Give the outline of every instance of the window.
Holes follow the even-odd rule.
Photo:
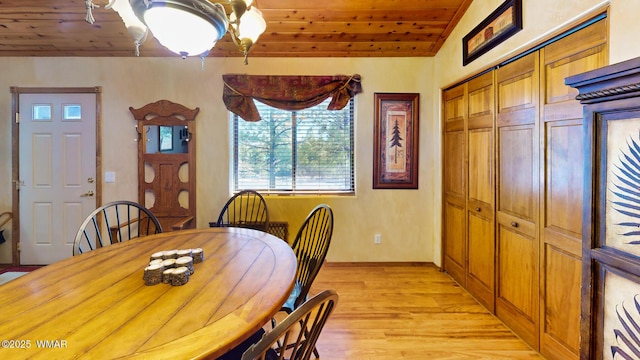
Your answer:
[[[341,110],[326,110],[330,99],[314,107],[297,111],[280,110],[256,101],[262,120],[255,122],[248,122],[234,114],[232,118],[233,126],[233,177],[234,191],[253,189],[263,192],[298,193],[354,193],[354,98]]]

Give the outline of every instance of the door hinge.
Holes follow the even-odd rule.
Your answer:
[[[18,111],[15,115],[15,120],[16,124],[19,124],[20,122],[20,114]]]
[[[24,181],[17,180],[13,180],[14,186],[15,186],[15,190],[18,190],[18,192],[23,185],[24,187]]]
[[[19,241],[17,244],[17,251],[20,252],[21,250],[21,244]]]

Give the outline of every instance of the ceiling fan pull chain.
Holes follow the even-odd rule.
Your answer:
[[[85,21],[89,23],[89,24],[93,24],[95,21],[95,19],[92,13],[92,9],[97,8],[99,8],[99,6],[94,4],[92,0],[85,0],[85,5],[87,13],[86,14]]]

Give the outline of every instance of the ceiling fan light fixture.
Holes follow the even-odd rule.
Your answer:
[[[254,7],[253,7],[244,13],[244,15],[240,18],[240,22],[238,28],[239,38],[242,39],[248,38],[254,43],[258,41],[259,36],[266,30],[266,23],[264,19],[260,10]]]
[[[266,23],[260,11],[252,5],[253,0],[222,0],[218,1],[208,0],[110,0],[109,4],[104,8],[116,10],[123,20],[130,34],[134,37],[137,55],[139,46],[147,36],[147,30],[151,32],[163,46],[185,58],[189,56],[199,56],[203,59],[220,39],[228,32],[239,49],[245,56],[245,65],[247,61],[248,51],[266,29]],[[92,0],[85,0],[85,6],[87,11],[86,22],[93,23],[92,9],[97,7]],[[222,3],[228,4],[232,11],[228,16]]]
[[[226,32],[228,27],[228,20],[223,6],[206,0],[130,0],[132,7],[137,17],[145,23],[153,35],[160,43],[171,51],[184,57],[190,56],[199,56],[209,51]]]
[[[123,21],[129,33],[134,38],[134,45],[136,48],[136,56],[139,56],[139,47],[146,39],[148,32],[148,28],[135,14],[128,0],[111,0],[105,7],[105,9],[112,9],[117,12],[120,17]]]
[[[209,51],[226,32],[228,22],[224,11],[212,6],[212,11],[204,11],[198,12],[187,7],[176,7],[168,1],[158,5],[157,1],[144,11],[143,18],[152,33],[161,44],[173,52],[183,57],[192,56],[198,56]]]

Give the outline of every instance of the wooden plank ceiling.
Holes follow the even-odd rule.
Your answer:
[[[316,1],[294,0],[254,0],[254,4],[262,11],[267,23],[267,29],[251,51],[250,57],[429,57],[435,55],[469,6],[472,0],[324,0]],[[78,56],[82,57],[135,56],[133,41],[119,17],[113,10],[104,10],[107,0],[93,0],[101,8],[92,10],[96,22],[92,25],[85,22],[85,0],[0,0],[0,56]],[[150,35],[140,48],[140,57],[175,56],[161,45]],[[209,56],[224,57],[241,56],[228,34],[216,44]]]

